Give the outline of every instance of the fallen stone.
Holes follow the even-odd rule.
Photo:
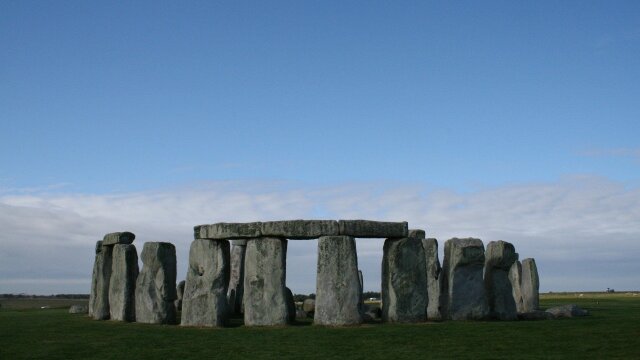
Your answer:
[[[286,286],[285,291],[288,313],[288,317],[289,315],[288,321],[289,323],[293,323],[295,321],[296,317],[296,311],[297,311],[294,297],[292,291],[287,287]]]
[[[263,222],[261,225],[261,232],[263,237],[277,237],[289,239],[314,239],[323,236],[339,235],[339,229],[338,222],[333,220],[289,220],[287,221],[279,221]]]
[[[569,304],[565,305],[559,306],[547,309],[546,312],[550,314],[555,318],[564,318],[577,317],[588,316],[589,312],[585,310],[574,304]]]
[[[382,310],[380,306],[368,304],[365,304],[365,305],[363,309],[363,320],[366,322],[372,322],[381,318],[382,314]]]
[[[252,222],[250,223],[218,223],[206,225],[199,225],[194,227],[194,233],[195,239],[216,239],[220,240],[229,239],[238,239],[259,238],[261,235],[261,222]]]
[[[235,314],[243,314],[243,309],[244,284],[245,270],[246,240],[240,240],[245,244],[241,246],[237,239],[232,242],[230,257],[230,277],[227,296],[230,311]]]
[[[261,238],[248,241],[245,260],[244,307],[244,326],[270,326],[287,324],[289,319],[289,311],[285,284],[286,280],[286,258],[287,240],[279,238]]]
[[[187,271],[181,320],[181,326],[197,326],[220,327],[226,323],[228,314],[228,307],[226,294],[230,276],[230,257],[229,242],[225,240],[218,240],[214,241],[201,239],[196,239],[191,244],[189,255],[189,265]]]
[[[522,264],[521,292],[523,301],[522,310],[524,312],[531,312],[539,309],[539,280],[537,268],[534,258],[523,259]]]
[[[132,322],[136,320],[135,305],[135,289],[137,277],[139,272],[138,265],[138,258],[136,248],[133,244],[117,244],[113,247],[112,264],[112,268],[109,292],[110,316],[111,320]]]
[[[443,271],[443,292],[446,298],[443,302],[444,312],[450,320],[475,320],[486,319],[489,314],[489,309],[483,279],[483,271],[485,259],[483,242],[479,239],[469,238],[462,239],[455,238],[445,241],[445,253]]]
[[[99,320],[106,320],[110,317],[109,294],[110,281],[112,268],[112,260],[113,246],[103,246],[101,251],[96,256],[94,267],[93,282],[95,285],[95,295],[92,300],[90,298],[91,313],[94,319]]]
[[[422,240],[422,244],[424,249],[426,261],[427,289],[428,298],[427,313],[427,320],[436,321],[440,321],[444,320],[441,301],[443,276],[438,254],[438,243],[436,239],[432,238]]]
[[[105,235],[103,239],[102,246],[108,246],[118,244],[130,244],[134,241],[135,237],[134,233],[128,232],[117,232],[111,233]]]
[[[141,255],[143,266],[140,272],[136,283],[135,298],[136,321],[141,323],[160,324],[176,324],[176,311],[174,302],[177,298],[176,289],[176,253],[174,244],[164,242],[145,242]]]
[[[539,310],[534,311],[525,313],[519,313],[518,316],[518,320],[529,321],[555,319],[554,315],[548,312]]]
[[[363,220],[339,220],[339,229],[340,235],[361,238],[403,238],[408,236],[408,222],[386,222]]]
[[[314,324],[334,326],[359,324],[363,321],[360,304],[357,256],[355,238],[347,236],[323,236],[318,241],[317,287],[316,292]]]
[[[415,238],[403,238],[401,239],[387,239],[384,244],[382,266],[382,284],[381,288],[382,302],[382,322],[399,322],[404,323],[425,321],[428,301],[426,271],[426,259],[421,239]]]
[[[93,315],[93,308],[95,307],[98,282],[97,279],[98,273],[99,255],[102,250],[102,240],[96,241],[95,250],[94,264],[92,272],[92,280],[91,284],[90,295],[88,305],[88,314],[91,318]]]
[[[514,246],[509,242],[501,241],[492,241],[487,244],[485,256],[484,283],[491,318],[501,320],[517,320],[517,315],[516,304],[513,295],[513,290],[509,276],[509,272],[517,257]]]
[[[315,300],[313,299],[308,298],[303,301],[302,309],[307,313],[314,313],[315,311]]]
[[[86,305],[79,305],[75,304],[77,305],[71,305],[68,312],[71,314],[87,314],[88,312],[88,306]]]
[[[408,236],[406,237],[412,238],[425,239],[426,235],[425,230],[417,229],[409,229],[408,232]]]
[[[176,311],[182,311],[182,304],[184,292],[185,285],[185,281],[184,280],[180,282],[177,284],[176,289],[177,298],[174,303],[176,308]]]
[[[513,289],[512,293],[516,307],[517,313],[523,313],[523,297],[522,299],[521,285],[522,267],[520,261],[516,260],[512,266],[509,272],[509,279],[511,283]]]

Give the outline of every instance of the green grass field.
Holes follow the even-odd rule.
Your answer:
[[[419,359],[426,358],[443,359],[458,358],[481,359],[567,359],[613,359],[640,359],[640,296],[585,293],[583,297],[573,294],[541,296],[541,304],[543,308],[560,304],[575,303],[591,312],[591,317],[543,321],[491,322],[450,322],[407,325],[374,324],[348,328],[327,328],[312,326],[309,321],[283,328],[250,328],[237,325],[225,329],[187,328],[92,320],[85,316],[68,314],[65,309],[9,310],[4,305],[0,313],[0,359],[121,359],[125,358],[146,359],[261,359],[265,358],[282,359],[331,358],[350,359]]]

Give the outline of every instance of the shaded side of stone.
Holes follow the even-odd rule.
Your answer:
[[[199,239],[192,242],[189,254],[189,266],[187,272],[183,302],[181,325],[186,326],[197,326],[220,327],[226,323],[228,314],[228,308],[226,295],[230,276],[230,255],[229,242],[225,240],[209,240]]]
[[[292,323],[296,320],[296,316],[297,317],[295,300],[292,292],[287,286],[285,289],[287,307],[288,311],[288,323]]]
[[[117,232],[113,233],[109,233],[104,236],[102,245],[105,246],[119,244],[131,244],[135,239],[135,235],[130,232]]]
[[[248,240],[245,258],[244,307],[244,322],[246,326],[263,326],[284,325],[288,323],[289,313],[286,290],[286,260],[287,240],[279,238],[261,238]]]
[[[185,285],[185,280],[183,280],[178,283],[176,287],[176,292],[177,298],[174,303],[176,308],[176,311],[182,311],[182,301],[184,293]]]
[[[176,288],[176,253],[174,244],[163,242],[148,242],[144,244],[141,256],[143,267],[139,274],[136,284],[135,298],[136,318],[136,322],[156,324],[176,324],[176,317],[175,300],[177,299]]]
[[[112,267],[112,260],[113,246],[103,246],[101,252],[96,255],[96,263],[94,267],[96,283],[95,288],[95,296],[91,312],[94,319],[99,320],[106,320],[110,317],[109,294],[109,289]]]
[[[246,242],[245,240],[244,245],[231,245],[230,264],[230,277],[227,298],[228,296],[229,309],[235,314],[239,314],[243,313],[243,302],[244,288],[245,266]]]
[[[406,237],[412,238],[425,239],[426,235],[425,230],[419,229],[409,229],[408,232],[408,236]]]
[[[96,241],[95,250],[94,263],[92,273],[92,279],[91,284],[90,295],[88,305],[88,315],[92,317],[93,315],[93,310],[95,306],[98,283],[98,275],[99,255],[102,250],[102,240]]]
[[[334,326],[360,324],[363,320],[359,304],[360,296],[356,247],[355,238],[347,236],[328,236],[318,239],[318,258],[314,324]]]
[[[387,239],[384,244],[382,266],[382,284],[381,288],[382,302],[382,322],[400,322],[404,323],[425,321],[428,301],[426,271],[426,259],[421,239],[415,238],[403,238],[401,239]]]
[[[312,239],[324,236],[339,235],[339,229],[338,222],[333,220],[288,220],[286,221],[279,221],[263,222],[261,225],[261,232],[263,237],[277,237],[289,239]]]
[[[438,321],[444,320],[442,309],[442,286],[443,278],[441,265],[439,260],[438,249],[438,243],[436,239],[432,238],[422,240],[422,242],[425,254],[426,262],[427,288],[428,297],[427,314],[427,320]]]
[[[220,240],[229,239],[240,239],[257,238],[261,236],[261,222],[251,222],[249,223],[219,223],[194,226],[194,235],[195,239],[216,239]]]
[[[386,222],[363,220],[338,220],[340,235],[361,238],[403,238],[408,236],[408,222]]]
[[[509,272],[509,279],[513,290],[512,293],[516,307],[517,313],[524,313],[523,308],[523,297],[522,299],[521,285],[522,267],[520,261],[516,260],[512,266]]]
[[[111,320],[134,322],[136,318],[135,311],[135,289],[137,278],[139,272],[137,251],[133,244],[116,244],[113,248],[112,270],[110,282],[109,296],[110,310],[110,316]]]
[[[522,261],[522,267],[521,290],[523,302],[522,308],[523,312],[531,312],[539,309],[539,280],[537,268],[534,258],[527,258]]]
[[[484,283],[491,318],[501,320],[517,320],[517,314],[516,304],[513,295],[513,289],[509,277],[509,272],[513,264],[517,259],[517,254],[513,245],[504,241],[492,241],[487,244],[485,256]]]

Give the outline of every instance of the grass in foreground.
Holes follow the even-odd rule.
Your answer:
[[[348,328],[322,328],[305,323],[281,328],[251,328],[241,326],[221,329],[187,328],[92,320],[85,316],[68,314],[66,310],[58,309],[14,311],[0,310],[0,359],[46,358],[51,359],[120,359],[125,358],[148,359],[200,359],[207,358],[236,359],[255,358],[302,359],[306,358],[379,359],[458,358],[488,359],[535,358],[557,359],[568,358],[620,358],[625,359],[640,358],[640,301],[639,297],[609,296],[588,297],[542,297],[542,308],[567,303],[575,303],[592,312],[590,317],[559,320],[520,322],[451,322],[408,325],[366,325]]]

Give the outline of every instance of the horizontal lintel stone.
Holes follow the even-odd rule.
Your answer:
[[[110,233],[105,235],[102,242],[102,246],[108,246],[118,244],[130,244],[134,242],[135,236],[132,232],[116,232],[114,233]]]
[[[339,229],[338,222],[333,220],[290,220],[286,221],[277,221],[263,222],[261,228],[262,236],[277,237],[292,239],[314,239],[323,236],[333,236],[339,234]]]
[[[218,223],[207,225],[199,225],[194,227],[194,239],[212,239],[216,240],[225,239],[239,239],[256,238],[261,237],[261,222],[251,222],[249,223]]]
[[[386,222],[363,220],[339,220],[339,227],[340,235],[361,238],[404,238],[408,236],[408,222]]]

